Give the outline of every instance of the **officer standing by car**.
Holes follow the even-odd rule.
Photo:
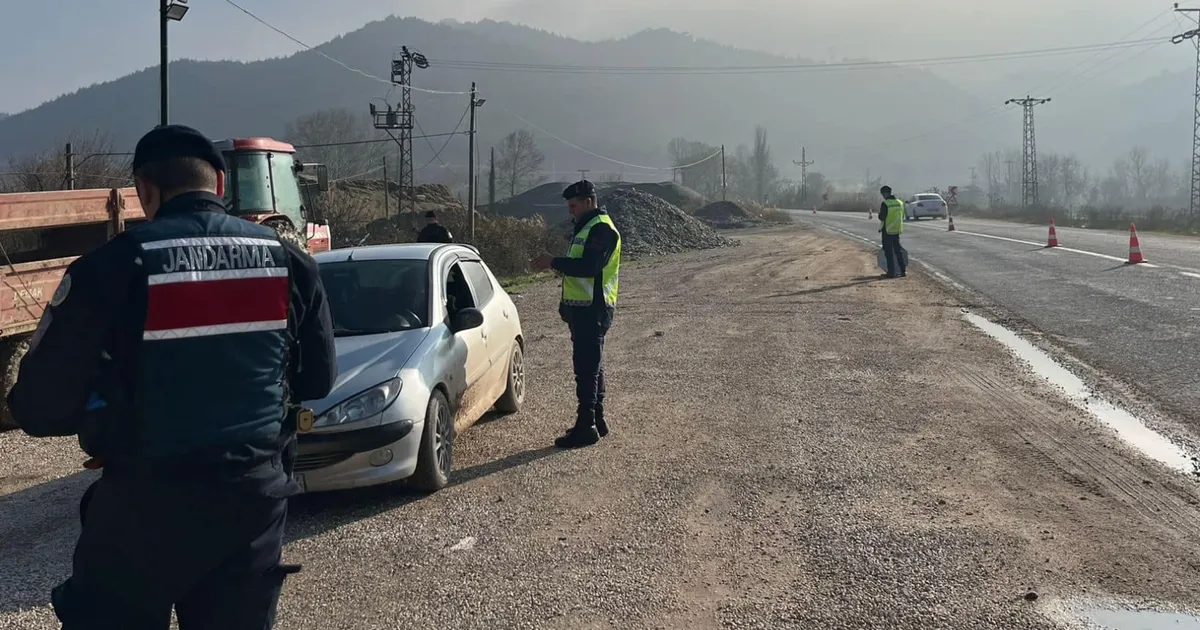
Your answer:
[[[148,220],[71,263],[39,324],[8,400],[16,423],[33,437],[76,435],[102,475],[87,492],[81,510],[83,523],[70,578],[52,591],[50,600],[65,630],[168,629],[173,605],[182,628],[244,630],[270,628],[284,579],[300,567],[280,564],[287,498],[301,490],[290,476],[295,450],[295,422],[310,424],[312,419],[292,402],[326,397],[337,374],[329,310],[315,261],[265,227],[228,215],[223,203],[225,164],[212,143],[197,131],[183,126],[161,126],[146,134],[137,145],[132,165],[138,198]]]
[[[900,242],[900,236],[902,232],[905,213],[904,203],[893,195],[892,190],[889,186],[884,186],[879,190],[884,199],[880,206],[879,217],[881,224],[882,243],[887,269],[886,278],[906,277],[906,262],[904,256],[904,250]]]
[[[417,242],[422,243],[452,243],[453,239],[451,234],[448,229],[441,225],[434,211],[427,211],[425,215],[427,223],[418,234]]]
[[[554,442],[559,448],[575,448],[593,445],[609,432],[604,413],[605,390],[603,360],[603,348],[606,335],[612,323],[618,296],[618,284],[621,253],[621,237],[612,220],[603,208],[598,208],[596,188],[590,181],[582,180],[567,187],[563,194],[574,222],[574,231],[567,257],[540,256],[533,262],[536,270],[552,269],[562,276],[562,295],[559,310],[571,333],[578,405],[575,425]]]

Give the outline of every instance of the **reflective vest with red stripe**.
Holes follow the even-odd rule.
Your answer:
[[[137,420],[132,451],[147,457],[168,457],[225,446],[278,438],[285,413],[285,367],[292,342],[288,324],[290,289],[288,254],[272,229],[219,212],[196,209],[174,209],[125,233],[137,243],[147,298],[134,397]],[[203,208],[204,198],[193,203]]]

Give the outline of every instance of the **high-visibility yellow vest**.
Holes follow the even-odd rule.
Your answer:
[[[569,258],[583,258],[586,241],[592,228],[598,224],[603,223],[613,230],[617,237],[615,248],[601,274],[605,305],[612,307],[616,305],[618,296],[620,257],[621,259],[621,237],[609,215],[602,213],[592,219],[574,236],[567,254]],[[562,280],[562,304],[570,306],[588,306],[594,304],[595,278],[564,276]]]
[[[905,210],[904,203],[898,199],[890,198],[884,201],[888,209],[885,221],[885,232],[890,235],[897,235],[902,233]]]

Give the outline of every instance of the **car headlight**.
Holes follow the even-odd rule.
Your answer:
[[[395,401],[402,387],[400,378],[395,378],[358,394],[335,406],[316,418],[313,427],[319,428],[339,426],[364,420],[382,412]]]

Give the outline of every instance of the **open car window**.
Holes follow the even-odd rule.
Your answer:
[[[478,308],[476,297],[467,279],[461,263],[455,263],[450,266],[445,278],[444,294],[446,298],[446,306],[447,314],[452,317],[458,311],[465,308]]]
[[[327,293],[336,336],[347,336],[395,332],[429,326],[428,261],[420,260],[371,260],[332,262],[320,265],[320,274]]]

